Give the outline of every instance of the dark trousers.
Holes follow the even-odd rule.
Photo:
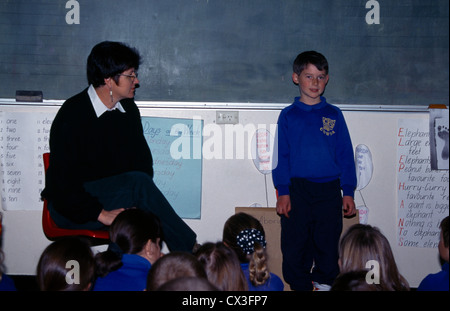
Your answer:
[[[186,223],[178,216],[164,196],[154,183],[152,178],[147,174],[140,172],[130,172],[86,183],[84,185],[85,190],[97,198],[102,203],[105,210],[136,207],[150,212],[159,217],[163,229],[164,239],[170,251],[186,251],[191,252],[196,240],[196,235]],[[75,224],[55,211],[51,206],[51,202],[49,202],[49,210],[52,217],[57,225],[64,228],[75,229],[105,229],[104,225],[97,221],[93,221],[83,224]]]
[[[312,281],[331,285],[339,272],[338,261],[338,245],[342,227],[342,198],[339,180],[323,183],[314,183],[305,179],[295,178],[291,180],[290,194],[291,204],[290,218],[281,215],[281,248],[283,256],[283,262],[282,266],[284,278],[293,290],[313,290]]]

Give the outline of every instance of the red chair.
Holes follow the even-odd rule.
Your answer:
[[[89,237],[95,239],[105,240],[109,240],[109,232],[102,230],[76,229],[67,229],[58,227],[52,219],[48,209],[48,202],[44,199],[43,211],[42,218],[42,224],[44,233],[49,240],[54,240],[60,237],[69,236],[84,236]],[[43,153],[44,169],[46,173],[49,166],[50,153]]]

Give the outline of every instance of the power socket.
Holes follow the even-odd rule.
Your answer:
[[[237,111],[216,111],[216,123],[219,124],[238,124],[239,122],[239,112]]]

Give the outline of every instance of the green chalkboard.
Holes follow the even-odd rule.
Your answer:
[[[123,41],[141,51],[144,61],[140,69],[141,88],[137,92],[136,100],[203,102],[266,103],[290,103],[299,91],[291,81],[292,63],[298,53],[305,50],[318,50],[328,58],[330,65],[330,80],[325,95],[330,102],[338,104],[413,105],[448,104],[449,92],[449,0],[390,0],[386,1],[362,0],[107,0],[38,0],[0,1],[0,98],[14,98],[16,90],[42,90],[45,99],[66,99],[86,87],[85,68],[86,59],[94,44],[106,40]]]

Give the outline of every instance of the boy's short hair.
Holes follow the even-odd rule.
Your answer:
[[[120,42],[104,41],[94,46],[87,60],[87,75],[88,83],[93,85],[95,88],[105,84],[103,80],[112,77],[115,79],[116,83],[118,83],[118,75],[127,70],[133,68],[137,71],[141,62],[141,58],[137,50],[128,46]]]
[[[315,51],[306,51],[301,53],[296,57],[296,58],[293,64],[293,69],[294,73],[298,74],[298,75],[306,68],[308,64],[311,64],[317,67],[317,69],[321,71],[325,70],[326,74],[328,74],[328,62],[326,58],[322,54]]]
[[[442,232],[444,245],[445,247],[449,247],[449,216],[447,216],[441,221],[440,226]]]

